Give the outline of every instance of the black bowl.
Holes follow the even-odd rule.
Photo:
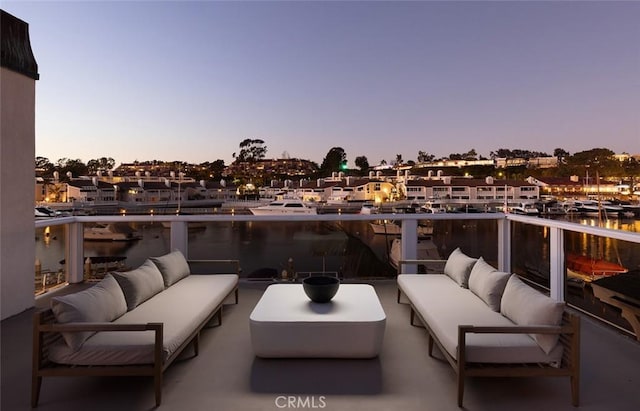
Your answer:
[[[310,276],[302,280],[304,292],[314,302],[321,303],[325,303],[330,301],[334,297],[338,290],[340,283],[338,278],[329,276]]]

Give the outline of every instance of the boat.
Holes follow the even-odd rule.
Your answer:
[[[602,259],[598,259],[583,255],[573,254],[569,253],[567,257],[566,265],[568,277],[580,280],[587,282],[591,282],[602,278],[614,276],[620,274],[626,273],[630,270],[620,264],[608,261]]]
[[[376,214],[380,212],[379,207],[372,203],[365,203],[361,205],[360,214],[365,214],[369,215],[370,214]]]
[[[54,210],[49,207],[43,206],[36,206],[34,209],[35,214],[35,218],[49,218],[56,217],[61,215],[60,213]]]
[[[442,205],[438,203],[427,202],[419,208],[422,210],[420,212],[432,214],[445,213],[447,212],[447,209]]]
[[[582,200],[571,200],[562,204],[569,213],[575,213],[587,216],[597,216],[602,215],[602,217],[616,217],[621,213],[625,211],[623,207],[612,203],[608,201]]]
[[[142,237],[137,231],[126,225],[111,223],[98,223],[93,226],[84,228],[84,240],[89,241],[133,241],[141,239]]]
[[[306,205],[303,201],[297,200],[292,200],[282,200],[274,201],[266,205],[249,209],[253,215],[313,215],[317,214],[317,208]]]
[[[537,209],[533,203],[520,203],[518,204],[510,207],[510,212],[514,214],[533,216],[535,216],[539,215],[539,210]]]
[[[370,225],[374,233],[374,234],[387,235],[402,235],[402,227],[394,221],[386,220],[378,220],[376,221],[370,222]],[[433,234],[433,227],[427,226],[418,225],[417,232],[418,237],[424,237],[429,236]]]
[[[442,260],[438,251],[437,247],[433,241],[431,236],[427,238],[419,239],[417,245],[416,259],[421,260]],[[391,247],[389,253],[389,261],[392,266],[397,269],[398,267],[398,261],[402,260],[401,245],[402,243],[400,237],[392,241]],[[421,264],[427,272],[435,272],[443,269],[442,264],[443,263],[435,262]]]

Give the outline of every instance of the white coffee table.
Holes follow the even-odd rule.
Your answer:
[[[371,285],[361,284],[341,284],[336,296],[328,303],[313,303],[305,294],[301,284],[275,284],[268,287],[250,315],[250,330],[253,348],[256,356],[267,358],[372,358],[379,355],[382,345],[386,321],[386,316],[375,291]]]

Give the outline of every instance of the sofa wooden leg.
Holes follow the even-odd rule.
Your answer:
[[[33,408],[37,407],[39,400],[39,396],[41,388],[42,381],[42,377],[36,376],[34,375],[32,378],[32,387],[31,404],[32,408]]]
[[[572,405],[576,407],[580,406],[579,405],[579,378],[576,376],[571,376],[570,379],[571,385]]]
[[[155,376],[154,381],[155,395],[155,399],[156,407],[158,407],[161,405],[162,397],[162,374],[161,372]]]
[[[459,373],[457,377],[458,381],[457,380],[458,388],[458,394],[457,392],[458,400],[458,407],[462,407],[463,402],[464,388],[464,375],[460,373]]]
[[[237,305],[239,301],[239,291],[237,287],[235,290],[235,304]]]

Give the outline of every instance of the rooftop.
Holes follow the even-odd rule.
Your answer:
[[[240,286],[240,303],[224,307],[223,326],[204,330],[200,342],[200,355],[194,359],[187,348],[185,358],[173,364],[164,375],[162,410],[275,410],[283,408],[285,396],[292,396],[308,408],[323,408],[329,410],[457,410],[455,374],[447,362],[427,357],[427,339],[425,330],[409,325],[409,306],[396,303],[395,280],[379,280],[373,282],[387,316],[387,324],[381,356],[372,360],[266,360],[253,356],[247,318],[268,284],[243,280]],[[640,382],[640,343],[584,316],[582,320],[580,410],[637,410],[640,406],[637,388]],[[153,384],[152,378],[74,377],[44,378],[38,409],[42,411],[91,409],[96,410],[148,410],[154,407]],[[466,383],[464,405],[467,410],[572,410],[568,378],[471,378]],[[30,410],[31,330],[32,309],[2,321],[1,410]],[[38,306],[48,306],[48,297],[37,300]],[[66,287],[67,292],[82,285]]]

